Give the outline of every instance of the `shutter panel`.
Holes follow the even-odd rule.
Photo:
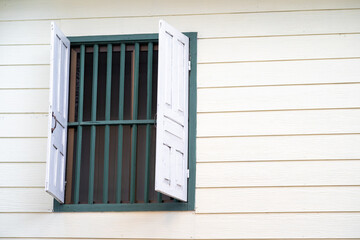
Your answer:
[[[157,113],[156,138],[156,161],[155,184],[155,190],[169,196],[183,201],[187,201],[188,155],[188,105],[189,53],[189,38],[168,24],[164,21],[160,21],[159,38],[159,43],[158,78]]]
[[[62,203],[64,202],[65,178],[66,153],[67,141],[68,102],[69,86],[69,66],[70,42],[53,22],[51,24],[51,42],[50,65],[50,95],[49,99],[50,103],[49,113],[47,166],[45,190]]]

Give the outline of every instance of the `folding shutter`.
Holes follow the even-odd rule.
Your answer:
[[[155,190],[169,196],[183,201],[187,201],[188,155],[188,105],[189,51],[189,38],[168,24],[164,21],[160,21],[159,37],[158,84],[157,107],[156,144],[156,162],[155,185]]]
[[[67,138],[68,105],[68,97],[69,89],[68,85],[69,73],[69,64],[70,42],[54,23],[51,23],[51,42],[50,65],[50,101],[48,135],[47,171],[46,176],[45,190],[53,196],[60,202],[64,203],[65,177],[66,154]]]

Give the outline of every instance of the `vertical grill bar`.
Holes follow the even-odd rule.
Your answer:
[[[120,57],[120,74],[119,95],[119,120],[123,120],[124,114],[124,92],[125,84],[124,86],[125,80],[125,60],[126,46],[123,42],[123,44],[121,44]],[[123,125],[119,125],[118,128],[118,146],[117,167],[117,180],[116,187],[117,185],[116,192],[116,203],[120,203],[121,201],[121,187],[122,169],[122,165],[123,133]]]
[[[104,150],[104,168],[103,189],[103,203],[108,203],[108,188],[109,166],[109,158],[110,136],[110,127],[109,125],[105,125],[105,129]],[[107,47],[107,62],[106,83],[106,91],[105,112],[105,120],[110,120],[110,115],[111,93],[111,85],[112,63],[112,44],[108,44]]]
[[[90,151],[90,161],[89,180],[88,204],[93,204],[94,184],[95,159],[95,153],[96,131],[96,126],[92,124],[91,128]],[[92,93],[92,102],[91,119],[92,121],[96,121],[96,113],[97,97],[97,93],[98,71],[98,49],[99,49],[97,44],[94,45],[93,62],[93,72]]]
[[[137,125],[133,123],[132,129],[132,133],[131,164],[131,169],[130,190],[130,203],[134,203],[135,201],[136,185],[136,165],[137,135]],[[134,57],[133,59],[134,63],[133,68],[134,72],[133,77],[134,75],[133,82],[133,94],[132,119],[135,120],[137,119],[138,107],[138,98],[139,66],[139,43],[135,43],[135,48]]]
[[[152,94],[152,69],[153,61],[152,63],[153,55],[153,43],[148,43],[148,49],[147,70],[147,107],[146,118],[149,119],[151,118]],[[144,202],[147,203],[149,202],[149,175],[150,153],[150,142],[151,138],[150,133],[150,124],[147,124],[146,129],[146,143],[145,164],[145,175],[144,180],[145,178],[144,189]]]
[[[158,192],[157,195],[157,201],[158,203],[162,203],[162,194]]]
[[[82,126],[78,126],[77,132],[77,136],[76,157],[76,164],[75,181],[74,202],[74,204],[79,204],[80,182],[81,158],[82,133]],[[83,107],[84,85],[84,77],[85,55],[85,45],[81,45],[80,48],[80,77],[79,90],[78,111],[78,122],[82,122],[83,120]]]

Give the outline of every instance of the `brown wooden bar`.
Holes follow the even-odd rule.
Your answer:
[[[68,140],[67,153],[66,182],[65,203],[67,204],[71,203],[72,195],[72,181],[74,157],[74,144],[75,128],[68,128]],[[71,49],[71,65],[70,70],[71,68],[69,87],[69,122],[75,122],[75,110],[76,88],[76,78],[77,52],[73,49]]]

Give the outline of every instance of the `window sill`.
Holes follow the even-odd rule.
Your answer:
[[[176,202],[178,203],[148,203],[126,204],[68,204],[60,204],[54,199],[54,212],[112,212],[135,211],[190,211],[194,210],[194,206],[188,203]]]

